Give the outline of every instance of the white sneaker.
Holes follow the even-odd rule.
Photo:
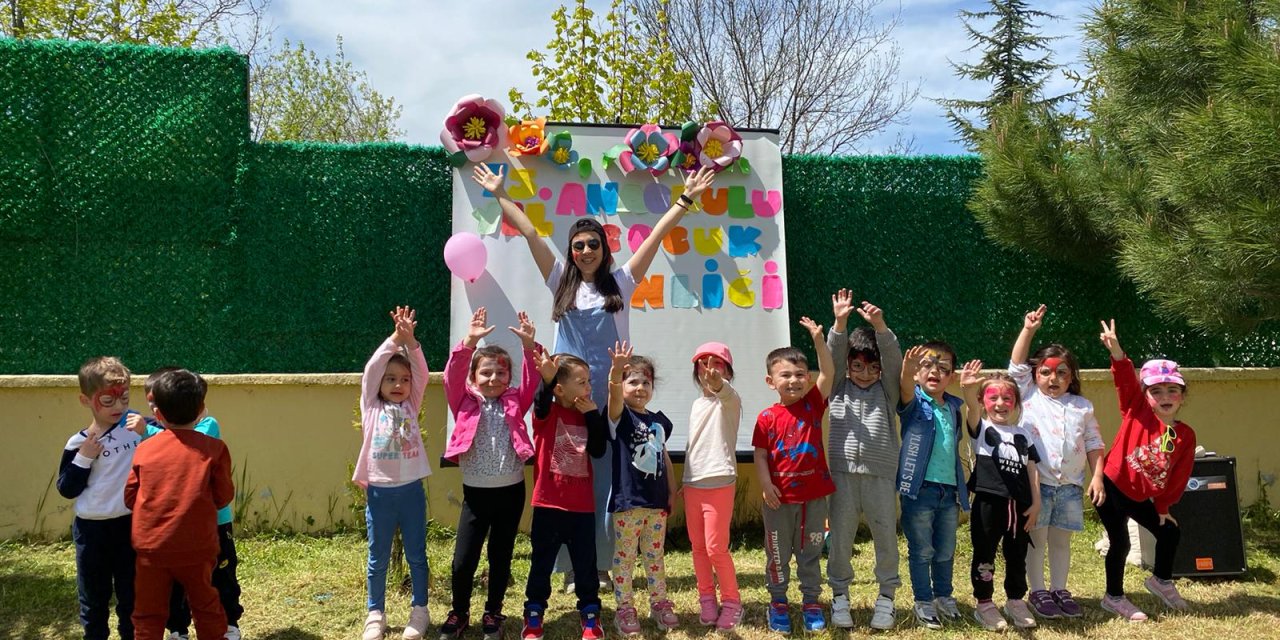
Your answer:
[[[386,629],[386,622],[384,613],[379,610],[370,610],[366,619],[362,636],[362,640],[382,640]]]
[[[850,603],[847,595],[839,595],[832,598],[831,611],[831,616],[832,624],[839,628],[848,629],[853,627],[853,622],[850,610]]]
[[[873,629],[880,630],[890,630],[896,625],[896,615],[894,609],[894,601],[886,596],[882,595],[877,598],[874,607],[874,612],[870,624]]]
[[[933,602],[917,601],[913,607],[914,614],[919,625],[932,630],[938,630],[942,629],[942,624],[937,614]]]
[[[189,636],[187,634],[183,634],[176,631],[173,631],[167,636],[168,640],[189,640]]]
[[[224,640],[241,640],[241,633],[237,626],[228,625],[227,630],[224,636]]]
[[[404,640],[421,640],[430,625],[429,614],[428,610],[426,606],[412,606],[410,613],[409,620],[403,631],[403,636]]]

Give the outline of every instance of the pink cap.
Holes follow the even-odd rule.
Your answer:
[[[1143,385],[1148,386],[1164,383],[1171,383],[1186,386],[1185,380],[1179,370],[1179,365],[1175,361],[1159,359],[1147,361],[1141,368],[1140,377]]]
[[[733,358],[728,347],[724,344],[719,342],[707,342],[698,347],[691,361],[696,363],[701,358],[709,355],[718,357],[731,366],[733,365]]]

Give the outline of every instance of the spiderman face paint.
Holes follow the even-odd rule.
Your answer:
[[[118,384],[97,391],[92,397],[81,395],[81,403],[90,409],[95,422],[103,428],[116,424],[129,408],[129,389],[127,385]]]

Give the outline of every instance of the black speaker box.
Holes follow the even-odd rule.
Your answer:
[[[1172,573],[1174,577],[1219,576],[1239,576],[1246,572],[1246,561],[1237,487],[1236,462],[1235,457],[1204,457],[1195,459],[1193,471],[1181,500],[1170,509],[1170,513],[1177,521],[1181,530],[1180,542],[1174,558]]]

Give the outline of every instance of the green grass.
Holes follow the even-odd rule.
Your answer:
[[[1152,623],[1126,624],[1097,607],[1104,583],[1102,560],[1091,547],[1101,533],[1097,522],[1088,522],[1088,531],[1075,537],[1070,586],[1086,609],[1085,618],[1069,621],[1048,621],[1026,636],[1040,638],[1253,638],[1280,637],[1280,534],[1273,530],[1247,531],[1250,572],[1240,580],[1181,580],[1180,589],[1192,606],[1187,614],[1164,613],[1140,585],[1147,573],[1133,566],[1126,572],[1126,587],[1135,603],[1154,616]],[[364,616],[364,583],[365,543],[360,535],[348,533],[324,537],[258,535],[237,540],[245,615],[241,625],[247,639],[358,639]],[[0,638],[60,639],[79,637],[73,547],[68,542],[32,544],[0,542]],[[764,561],[759,530],[735,531],[735,557],[748,615],[739,635],[744,640],[777,639],[764,628]],[[696,624],[696,592],[688,546],[683,532],[673,532],[667,558],[668,583],[685,627],[669,634],[675,640],[713,635]],[[816,637],[869,636],[870,609],[876,591],[870,577],[873,554],[864,535],[855,548],[855,582],[851,591],[856,625],[854,631],[820,634]],[[435,529],[429,547],[432,576],[430,605],[433,622],[441,621],[450,603],[449,568],[453,545],[449,533]],[[901,568],[904,584],[898,595],[898,627],[891,635],[903,638],[960,638],[986,634],[970,620],[951,625],[943,633],[917,629],[907,610],[910,598],[905,559]],[[555,593],[546,622],[549,640],[577,639],[579,629],[572,596]],[[529,539],[523,537],[518,542],[514,570],[517,582],[507,594],[508,638],[517,638],[524,577],[528,570]],[[973,603],[968,582],[968,525],[962,525],[955,575],[956,593],[964,614],[971,614]],[[408,593],[391,586],[388,597],[388,615],[397,639],[408,614]],[[605,593],[607,637],[618,638],[612,627],[612,596]],[[484,598],[481,587],[473,598],[473,612],[477,617]],[[645,621],[646,637],[658,637],[650,622]],[[468,638],[480,639],[479,629],[473,628]]]

